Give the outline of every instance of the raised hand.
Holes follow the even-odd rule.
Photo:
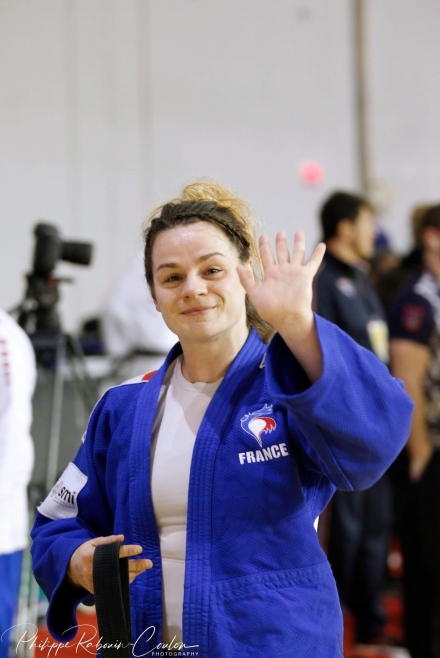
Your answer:
[[[96,546],[103,544],[119,542],[124,540],[124,535],[111,535],[113,536],[100,537],[87,541],[80,545],[72,555],[66,574],[67,579],[73,584],[84,588],[91,593],[94,593],[93,582],[93,557]],[[153,566],[151,560],[145,559],[139,559],[135,560],[129,560],[129,582],[131,583],[139,574]],[[138,545],[125,545],[120,548],[119,557],[131,557],[141,554],[143,549]]]
[[[273,256],[269,239],[265,234],[259,239],[259,248],[264,271],[264,280],[259,286],[248,267],[239,266],[238,271],[241,282],[260,317],[271,325],[282,334],[287,332],[300,338],[301,334],[309,329],[313,321],[312,304],[312,285],[313,279],[322,261],[325,251],[325,245],[321,243],[317,245],[309,261],[305,264],[305,239],[303,231],[295,234],[293,251],[290,255],[285,232],[279,232],[276,237],[276,249],[277,261]]]

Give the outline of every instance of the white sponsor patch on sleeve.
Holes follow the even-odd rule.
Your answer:
[[[71,461],[68,466],[42,504],[37,508],[40,513],[53,520],[76,517],[78,513],[77,497],[88,481],[88,477],[81,472]]]

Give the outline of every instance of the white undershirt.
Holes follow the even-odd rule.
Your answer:
[[[153,430],[151,461],[151,486],[154,511],[159,534],[162,561],[163,595],[163,642],[171,642],[175,636],[177,642],[182,641],[182,621],[188,491],[192,454],[197,432],[208,405],[222,380],[207,384],[202,382],[190,383],[181,374],[181,356],[169,366],[165,377]]]

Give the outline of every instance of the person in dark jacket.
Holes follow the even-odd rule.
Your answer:
[[[375,289],[385,310],[388,310],[390,304],[400,287],[416,273],[423,264],[423,253],[421,229],[423,219],[430,206],[426,204],[419,204],[413,210],[411,214],[411,225],[413,241],[409,251],[401,257],[399,264],[388,271],[376,277],[374,284]]]
[[[320,216],[323,236],[327,249],[322,266],[315,280],[315,307],[319,315],[335,323],[361,346],[375,353],[384,363],[388,364],[388,332],[384,310],[366,275],[366,262],[372,257],[374,248],[375,222],[372,208],[365,198],[344,192],[335,192],[323,204]],[[376,643],[382,640],[382,629],[386,620],[381,600],[386,572],[386,562],[392,519],[392,495],[389,480],[385,475],[370,489],[354,492],[338,491],[332,501],[328,557],[333,570],[342,604],[354,614],[356,622],[356,640],[360,643]]]
[[[426,211],[421,222],[420,235],[422,252],[421,265],[399,289],[389,307],[391,372],[403,380],[415,404],[411,433],[405,450],[399,460],[402,464],[400,485],[403,511],[402,516],[403,535],[405,626],[407,642],[412,658],[438,658],[440,654],[440,205],[434,205]]]

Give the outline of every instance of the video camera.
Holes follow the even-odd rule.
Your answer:
[[[61,331],[60,320],[56,307],[59,300],[58,283],[63,282],[71,282],[71,279],[53,277],[53,272],[58,261],[62,260],[73,263],[87,266],[91,262],[93,247],[92,243],[72,241],[63,241],[58,230],[53,224],[39,223],[33,231],[36,239],[33,262],[33,270],[26,275],[27,281],[27,288],[24,300],[20,306],[18,321],[21,327],[31,336],[37,332],[57,333]]]

